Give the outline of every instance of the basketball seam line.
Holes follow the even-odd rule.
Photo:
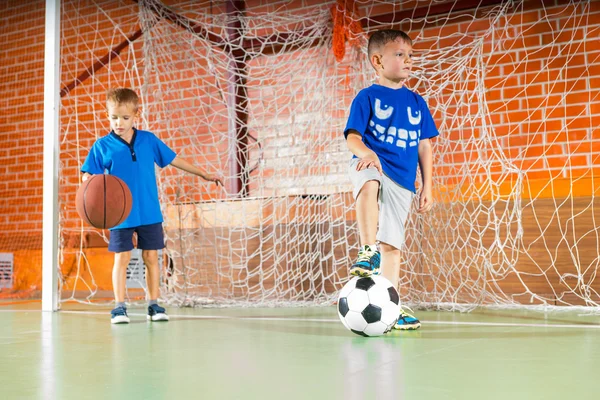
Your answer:
[[[83,209],[86,217],[88,221],[93,227],[93,224],[91,224],[91,219],[87,212],[86,201],[86,194],[89,187],[91,183],[91,179],[95,178],[92,176],[89,180],[89,181],[84,190],[83,195]]]
[[[123,222],[122,220],[126,207],[126,197],[124,188],[120,180],[117,180],[122,190],[123,194],[124,205],[122,211],[122,213],[118,221],[118,225],[119,224]]]

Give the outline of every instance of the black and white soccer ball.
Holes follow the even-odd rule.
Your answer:
[[[399,294],[388,279],[381,276],[372,276],[370,277],[354,277],[341,289],[338,300],[338,315],[344,326],[356,334],[364,336],[380,336],[390,331],[398,320],[400,313]]]

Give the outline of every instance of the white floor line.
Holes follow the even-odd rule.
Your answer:
[[[449,321],[422,321],[423,324],[442,325],[458,325],[481,326],[509,327],[530,327],[553,328],[587,329],[600,329],[600,324],[595,325],[585,324],[578,325],[576,324],[540,324],[532,323],[534,324],[514,323],[503,323],[481,322],[471,322]]]
[[[580,324],[547,324],[533,323],[529,324],[525,323],[495,322],[472,322],[450,321],[435,321],[421,320],[422,324],[427,325],[451,325],[474,326],[507,327],[549,328],[568,329],[600,329],[600,324]],[[308,322],[340,323],[339,319],[315,318],[279,317],[255,317],[233,316],[199,315],[191,315],[169,314],[172,319],[221,319],[244,320],[269,321],[283,321]],[[73,314],[81,314],[108,315],[106,311],[101,312],[91,311],[60,311],[60,313]],[[127,313],[131,316],[144,316],[147,314],[141,313]]]

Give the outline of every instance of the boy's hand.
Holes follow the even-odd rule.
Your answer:
[[[218,175],[208,175],[204,178],[206,181],[213,182],[218,186],[223,186],[223,182],[224,178],[222,176]]]
[[[375,153],[372,153],[360,159],[357,165],[356,170],[359,171],[369,168],[374,168],[378,170],[381,176],[382,175],[383,175],[381,164],[379,159]]]
[[[423,187],[420,193],[419,206],[418,212],[420,213],[424,213],[428,212],[432,209],[433,205],[433,198],[431,189],[429,188]]]
[[[86,173],[83,174],[82,179],[82,183],[88,180],[92,175],[86,172]]]

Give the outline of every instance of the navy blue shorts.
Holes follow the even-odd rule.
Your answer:
[[[162,223],[155,223],[157,224],[144,225],[133,228],[116,229],[110,231],[110,236],[108,250],[117,253],[130,251],[134,249],[133,238],[134,231],[137,235],[137,248],[143,250],[159,250],[165,248]]]

